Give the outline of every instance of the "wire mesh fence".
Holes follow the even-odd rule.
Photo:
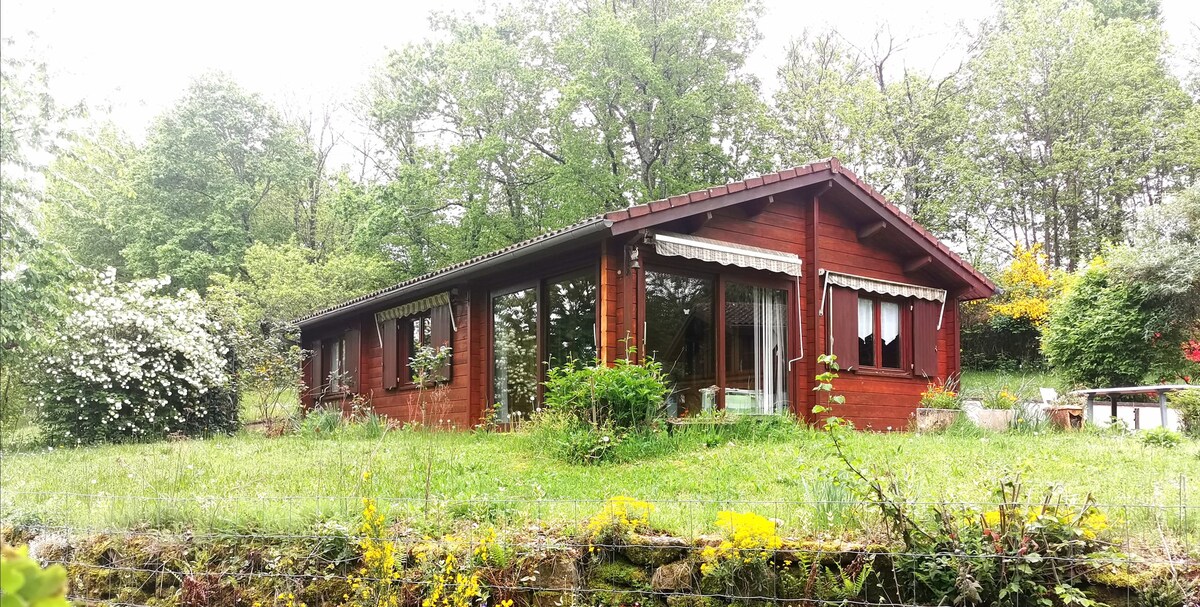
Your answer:
[[[68,568],[73,602],[82,605],[307,605],[407,605],[420,607],[607,605],[695,607],[734,605],[983,605],[1145,604],[1146,593],[1179,591],[1180,601],[1199,601],[1188,580],[1200,577],[1200,512],[1180,482],[1180,493],[1158,504],[1098,503],[1053,495],[1002,495],[988,502],[838,499],[797,501],[580,499],[420,498],[361,495],[331,496],[148,496],[79,492],[6,492],[0,503],[6,542],[28,544],[34,558]],[[258,522],[242,514],[256,508],[272,514]]]

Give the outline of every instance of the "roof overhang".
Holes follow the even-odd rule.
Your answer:
[[[596,241],[609,235],[613,222],[601,217],[595,217],[584,221],[505,248],[452,265],[442,269],[392,286],[312,313],[296,321],[300,328],[304,329],[348,315],[395,305],[426,296],[437,290],[443,290],[448,286],[483,273],[529,261],[533,256],[550,251],[576,247]]]

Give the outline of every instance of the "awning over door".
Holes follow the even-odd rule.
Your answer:
[[[908,297],[933,301],[945,302],[947,291],[942,289],[876,279],[841,273],[825,272],[827,285],[839,286],[856,290],[897,297]]]
[[[778,272],[794,276],[802,276],[802,261],[799,256],[789,253],[700,237],[668,233],[654,233],[651,237],[656,253],[666,256],[675,256],[733,266]]]
[[[439,306],[446,306],[450,305],[450,297],[449,292],[442,292],[392,308],[376,313],[375,317],[377,323],[392,319],[397,319],[427,311]]]

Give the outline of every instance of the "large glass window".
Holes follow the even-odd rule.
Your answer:
[[[498,419],[505,423],[529,418],[536,406],[539,376],[537,331],[538,325],[538,305],[537,288],[529,288],[496,296],[492,300],[493,322],[493,395],[498,407]]]
[[[546,359],[550,368],[573,360],[590,365],[596,357],[596,303],[597,287],[594,273],[588,272],[548,282],[546,288],[547,325],[546,330]]]
[[[725,285],[725,364],[726,370],[725,407],[727,411],[745,414],[769,414],[782,412],[787,409],[787,291],[730,282]]]
[[[713,319],[714,295],[712,279],[686,276],[663,272],[647,271],[645,281],[646,332],[645,337],[645,353],[661,363],[673,383],[673,392],[668,399],[668,415],[674,416],[699,413],[704,407],[706,397],[712,407],[715,392],[707,389],[716,384],[714,323]]]

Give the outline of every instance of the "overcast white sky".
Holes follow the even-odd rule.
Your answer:
[[[294,110],[349,101],[365,83],[369,71],[388,50],[428,35],[428,13],[434,9],[474,10],[479,0],[417,0],[382,2],[369,0],[261,2],[253,0],[207,0],[202,3],[154,0],[4,0],[0,5],[0,35],[28,40],[30,31],[36,34],[32,44],[50,66],[54,97],[63,104],[84,100],[90,105],[109,107],[115,123],[139,139],[151,119],[175,102],[193,77],[211,69],[228,72],[245,87]],[[912,40],[902,59],[914,67],[935,69],[960,22],[974,24],[992,12],[992,2],[952,0],[842,0],[831,2],[768,0],[760,26],[764,38],[749,67],[770,87],[788,39],[806,27],[834,26],[852,41],[867,45],[879,26],[886,22],[897,38]],[[1173,44],[1191,43],[1200,19],[1200,0],[1162,0],[1164,20]]]

